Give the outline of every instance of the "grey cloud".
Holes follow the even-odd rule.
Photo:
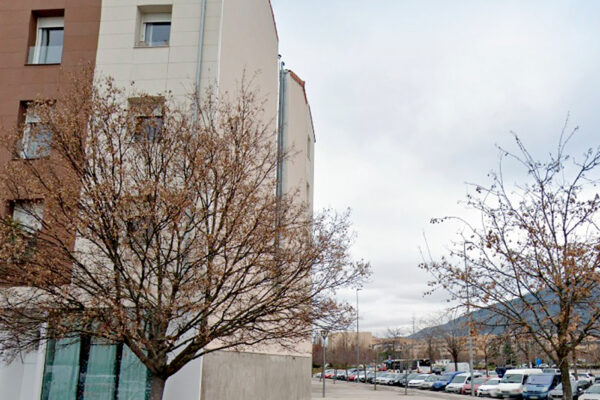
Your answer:
[[[457,226],[430,226],[430,217],[464,214],[460,201],[468,190],[464,182],[486,183],[488,171],[498,166],[497,144],[514,149],[510,131],[516,131],[538,157],[543,157],[552,147],[569,111],[572,123],[583,128],[571,147],[575,153],[597,143],[600,116],[596,109],[600,99],[600,40],[600,28],[595,17],[600,9],[597,2],[473,0],[457,2],[426,0],[374,0],[367,2],[359,0],[273,0],[279,31],[281,52],[287,64],[306,80],[317,134],[315,181],[315,200],[317,207],[352,208],[358,237],[352,254],[373,261],[374,280],[361,293],[361,326],[376,331],[391,326],[409,326],[413,314],[426,315],[447,306],[445,293],[423,298],[429,277],[417,268],[425,231],[435,258],[445,253],[456,232]],[[507,164],[507,178],[523,177],[515,167]],[[339,293],[353,303],[353,291]]]

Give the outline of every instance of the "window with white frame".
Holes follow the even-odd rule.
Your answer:
[[[160,6],[156,6],[149,8],[140,8],[139,45],[143,47],[156,47],[167,46],[169,45],[171,29],[171,12],[169,6],[162,7]]]
[[[40,119],[31,106],[26,106],[25,121],[23,128],[23,134],[21,142],[20,153],[21,158],[26,159],[35,159],[49,156],[51,147],[52,135],[51,130],[40,123]]]
[[[12,202],[12,219],[27,233],[33,234],[41,229],[44,209],[43,201],[27,200],[16,200]]]
[[[64,17],[60,16],[58,17],[38,17],[36,29],[35,45],[29,48],[28,64],[61,64],[64,38]]]

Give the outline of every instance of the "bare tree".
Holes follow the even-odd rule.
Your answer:
[[[499,354],[498,337],[495,335],[488,333],[481,333],[477,335],[476,344],[477,348],[481,350],[484,358],[484,363],[486,372],[486,376],[489,376],[488,368],[490,364],[490,360],[494,358]]]
[[[384,348],[385,358],[390,357],[394,359],[400,358],[404,358],[405,347],[404,344],[405,339],[403,336],[403,330],[400,328],[388,328],[386,331],[383,346],[384,344]]]
[[[474,193],[467,195],[467,206],[481,216],[476,224],[460,218],[447,218],[433,222],[451,219],[461,221],[464,229],[450,256],[439,261],[424,263],[423,267],[435,277],[433,284],[450,292],[455,300],[475,308],[486,309],[491,316],[489,324],[513,326],[531,337],[536,343],[560,368],[564,390],[564,399],[571,399],[569,372],[569,357],[576,347],[592,334],[596,334],[600,315],[600,246],[599,241],[600,197],[597,191],[600,149],[588,149],[578,161],[567,155],[566,147],[576,130],[566,134],[566,127],[560,137],[557,148],[546,161],[538,161],[515,135],[518,152],[500,149],[503,158],[498,171],[491,174],[491,185],[474,185]],[[503,166],[507,159],[512,161],[527,174],[527,180],[511,186],[504,179]]]
[[[89,336],[126,345],[152,374],[151,399],[161,399],[166,380],[191,361],[212,351],[270,344],[289,346],[311,336],[312,322],[347,318],[349,308],[332,300],[335,289],[356,283],[368,274],[368,264],[352,262],[348,253],[351,237],[348,216],[325,211],[312,217],[306,205],[291,195],[276,196],[277,166],[287,156],[279,154],[260,99],[245,87],[229,101],[209,93],[192,97],[189,107],[178,106],[173,99],[142,95],[128,101],[125,93],[109,79],[93,85],[89,76],[73,78],[73,85],[50,102],[43,99],[30,105],[39,121],[28,134],[52,138],[44,144],[50,156],[10,163],[0,174],[2,196],[27,215],[27,219],[0,218],[0,256],[4,288],[0,292],[0,342],[3,355],[17,354],[36,348],[41,342]],[[6,144],[17,160],[23,150],[17,146],[24,127],[19,127]]]
[[[427,358],[431,361],[432,365],[439,356],[440,356],[438,347],[439,343],[439,339],[437,330],[436,325],[440,323],[440,318],[427,319],[420,320],[420,326],[419,328],[422,335],[422,339],[425,343],[426,358]]]
[[[435,329],[436,333],[441,337],[444,349],[449,353],[455,366],[455,371],[458,371],[458,362],[462,352],[463,352],[467,342],[466,329],[463,323],[461,323],[456,310],[451,310],[450,312],[440,316],[440,322]]]

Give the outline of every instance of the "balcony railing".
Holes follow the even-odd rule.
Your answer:
[[[29,47],[28,57],[27,64],[60,64],[62,59],[62,54],[63,46],[61,45],[59,46],[33,46]]]

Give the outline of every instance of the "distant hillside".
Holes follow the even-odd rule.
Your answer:
[[[472,320],[477,326],[478,331],[483,334],[500,334],[504,333],[507,327],[506,321],[491,311],[491,307],[501,307],[497,305],[484,309],[480,309],[470,313]],[[467,336],[468,332],[467,325],[468,316],[465,314],[442,325],[422,329],[408,338],[419,339],[426,337],[432,330],[442,330],[452,328],[457,331],[459,335]],[[525,301],[531,304],[542,301],[551,313],[557,314],[559,310],[555,295],[549,292],[541,295],[539,301],[532,295],[527,296]],[[576,306],[583,321],[589,320],[590,316],[588,312],[587,303]],[[534,316],[529,310],[530,317],[526,318],[530,324],[535,324]],[[522,300],[516,299],[511,302],[511,306],[518,307]],[[600,293],[596,296],[589,296],[600,300]],[[527,317],[526,312],[522,313]]]

